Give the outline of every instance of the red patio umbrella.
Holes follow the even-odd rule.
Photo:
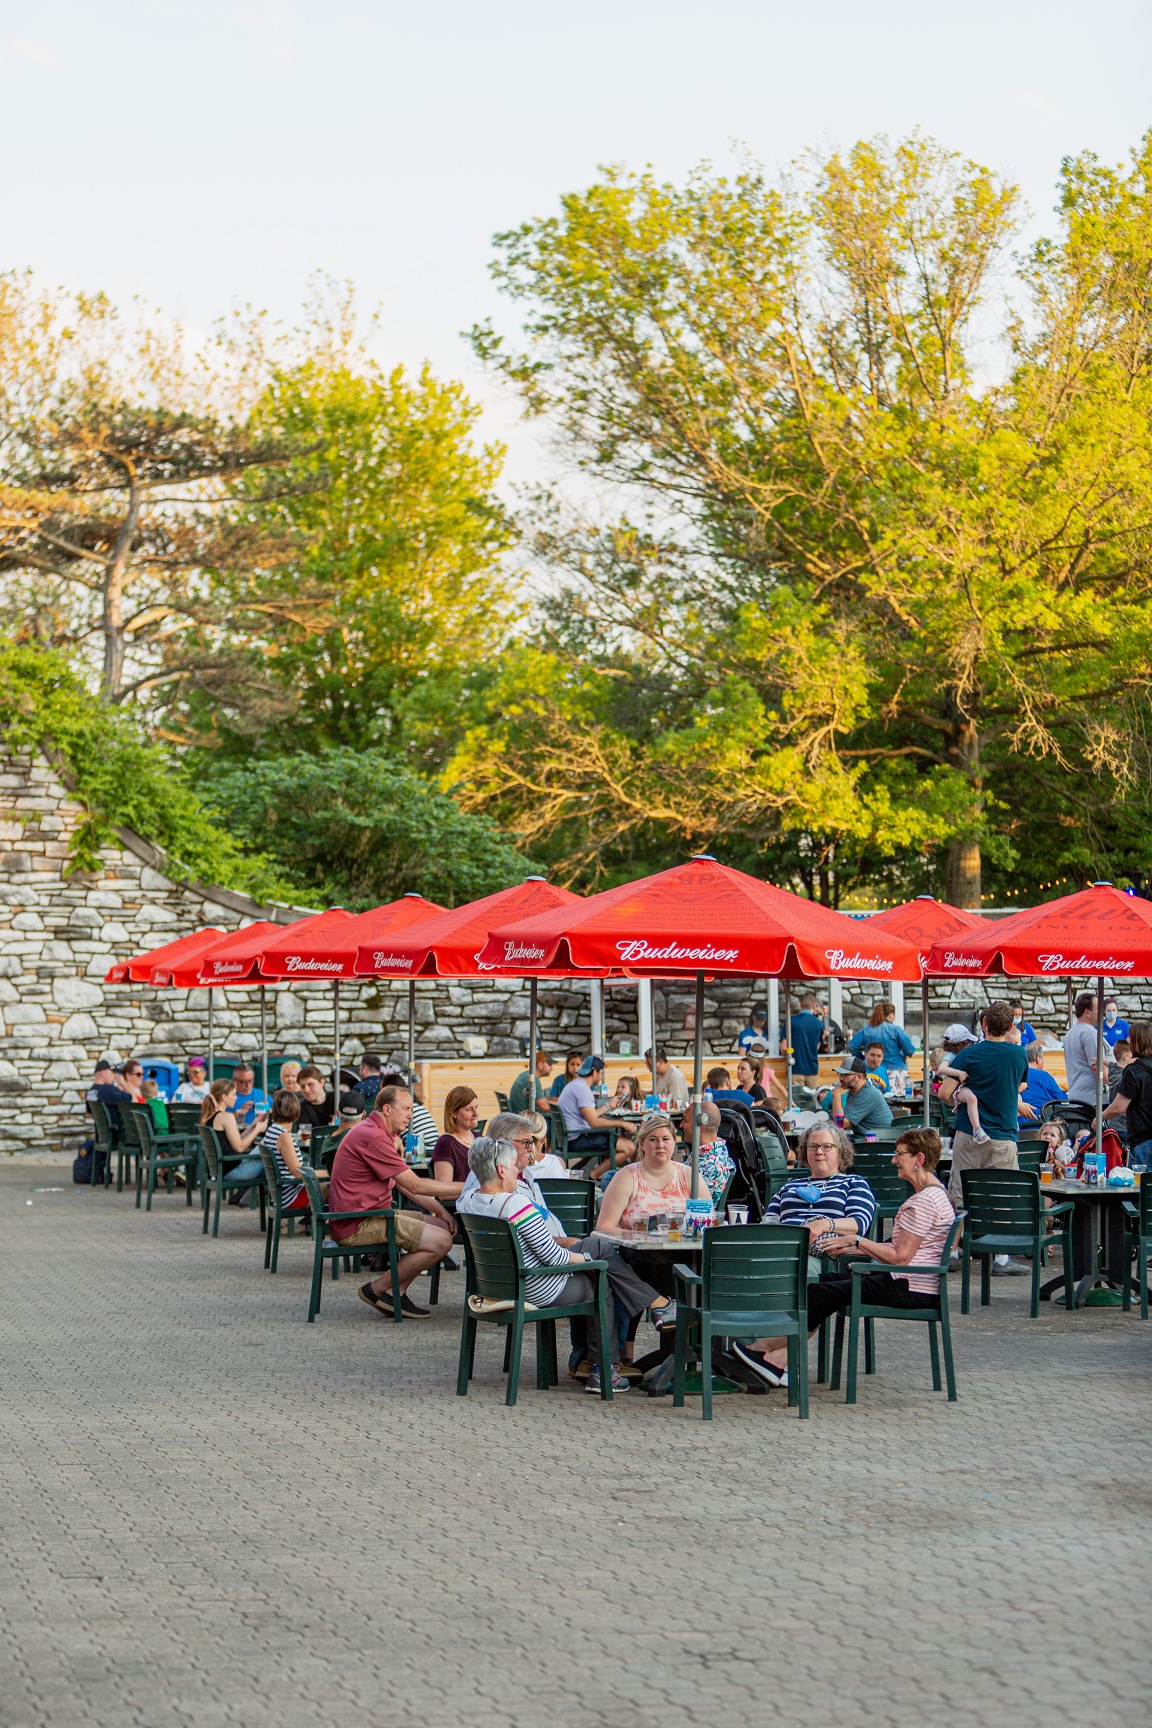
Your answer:
[[[262,975],[279,979],[304,976],[331,978],[334,984],[335,1050],[334,1111],[338,1112],[340,1053],[340,979],[354,976],[357,953],[362,942],[379,941],[386,932],[403,928],[445,910],[417,893],[409,893],[398,900],[353,916],[340,909],[288,929],[278,941],[269,944],[258,960]],[[414,984],[409,991],[409,1069],[414,1061]]]
[[[208,926],[144,953],[114,964],[105,975],[104,983],[147,982],[153,967],[191,959],[213,947],[226,933],[218,927]]]
[[[922,895],[872,916],[867,922],[874,928],[881,928],[916,944],[922,971],[922,1035],[924,1110],[924,1126],[930,1123],[930,1083],[928,1049],[928,994],[929,956],[934,943],[943,942],[985,926],[979,914],[940,902],[930,895]]]
[[[1098,1003],[1096,1082],[1096,1151],[1101,1152],[1104,1068],[1103,1009],[1106,977],[1152,977],[1152,902],[1121,892],[1107,882],[1097,882],[1087,889],[1013,914],[963,938],[933,944],[929,966],[943,976],[1006,976],[1097,977]]]
[[[409,1035],[410,1068],[413,1056],[415,976],[463,977],[489,976],[496,968],[480,959],[489,932],[496,923],[569,907],[580,902],[580,897],[537,876],[529,876],[524,882],[432,917],[419,919],[408,928],[375,935],[359,947],[356,964],[357,972],[410,977]],[[537,977],[530,977],[529,1072],[534,1072],[538,1015]]]
[[[209,957],[224,957],[234,952],[241,952],[255,940],[268,937],[282,928],[271,921],[263,920],[224,935],[219,935],[214,943],[198,952],[163,961],[151,968],[146,981],[155,986],[190,989],[200,987],[207,981],[202,975],[202,969]],[[208,1045],[209,1082],[214,1078],[214,998],[212,985],[208,984],[208,1004],[209,1010]],[[216,978],[216,984],[244,983],[244,978]],[[264,1062],[264,1089],[266,1093],[266,1056]]]
[[[708,855],[569,906],[492,928],[480,962],[531,975],[559,967],[600,972],[618,969],[637,977],[696,975],[696,1014],[693,1097],[700,1100],[703,1058],[703,993],[705,976],[862,977],[917,981],[921,974],[916,950],[906,941],[725,866]],[[698,1137],[694,1110],[693,1178],[698,1170]]]
[[[351,922],[351,915],[341,908],[333,908],[310,917],[306,916],[287,927],[272,925],[270,932],[263,923],[249,926],[237,934],[237,939],[212,949],[202,956],[199,982],[211,988],[216,985],[258,985],[260,994],[260,1027],[262,1087],[266,1098],[268,1092],[267,1069],[266,982],[269,955],[275,955],[283,944],[299,940],[298,932],[310,932],[321,937],[339,924]],[[334,1006],[334,1057],[337,1073],[340,1066],[339,994],[337,984]]]

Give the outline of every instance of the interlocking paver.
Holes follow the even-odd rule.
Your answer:
[[[719,1399],[714,1424],[631,1393],[607,1409],[570,1386],[536,1393],[529,1356],[519,1408],[503,1407],[497,1340],[483,1336],[470,1399],[454,1397],[461,1278],[448,1274],[434,1319],[396,1328],[365,1310],[350,1279],[326,1285],[321,1320],[306,1326],[308,1244],[285,1242],[278,1276],[268,1277],[252,1220],[230,1209],[213,1243],[178,1198],[160,1197],[150,1217],[117,1195],[70,1188],[58,1169],[19,1164],[0,1169],[0,1248],[7,1273],[0,1360],[5,1562],[0,1578],[0,1722],[7,1728],[288,1728],[354,1717],[387,1728],[545,1728],[575,1720],[595,1728],[740,1728],[853,1721],[863,1728],[915,1728],[948,1715],[1031,1728],[1064,1719],[1093,1727],[1146,1715],[1151,1492],[1144,1483],[1152,1328],[1112,1310],[1026,1312],[1026,1279],[996,1281],[993,1307],[955,1325],[960,1404],[930,1393],[924,1336],[913,1327],[879,1327],[880,1374],[865,1382],[855,1411],[821,1388],[802,1426],[778,1396]]]

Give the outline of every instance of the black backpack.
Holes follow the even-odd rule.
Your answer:
[[[104,1149],[97,1149],[94,1140],[89,1139],[82,1142],[72,1168],[72,1178],[74,1185],[102,1185],[105,1177],[106,1154]]]

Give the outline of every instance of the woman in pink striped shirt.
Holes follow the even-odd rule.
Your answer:
[[[863,1254],[879,1263],[878,1270],[861,1278],[863,1302],[891,1307],[923,1308],[938,1305],[938,1277],[930,1273],[900,1271],[910,1265],[938,1265],[955,1213],[945,1188],[934,1175],[942,1144],[936,1131],[919,1128],[904,1132],[894,1149],[893,1162],[898,1173],[911,1185],[912,1193],[895,1215],[891,1240],[885,1243],[862,1237],[821,1242],[821,1251],[835,1257],[844,1254]],[[787,1340],[765,1339],[750,1347],[732,1346],[740,1360],[770,1386],[787,1386]],[[851,1306],[853,1278],[826,1275],[808,1290],[808,1317],[810,1334],[830,1315]]]

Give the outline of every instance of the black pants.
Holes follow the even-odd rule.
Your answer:
[[[906,1280],[887,1272],[877,1272],[860,1277],[862,1301],[869,1304],[891,1307],[919,1308],[939,1306],[939,1295],[911,1289]],[[832,1314],[846,1310],[851,1306],[853,1277],[824,1275],[817,1284],[809,1286],[807,1304],[809,1329],[814,1329]]]

